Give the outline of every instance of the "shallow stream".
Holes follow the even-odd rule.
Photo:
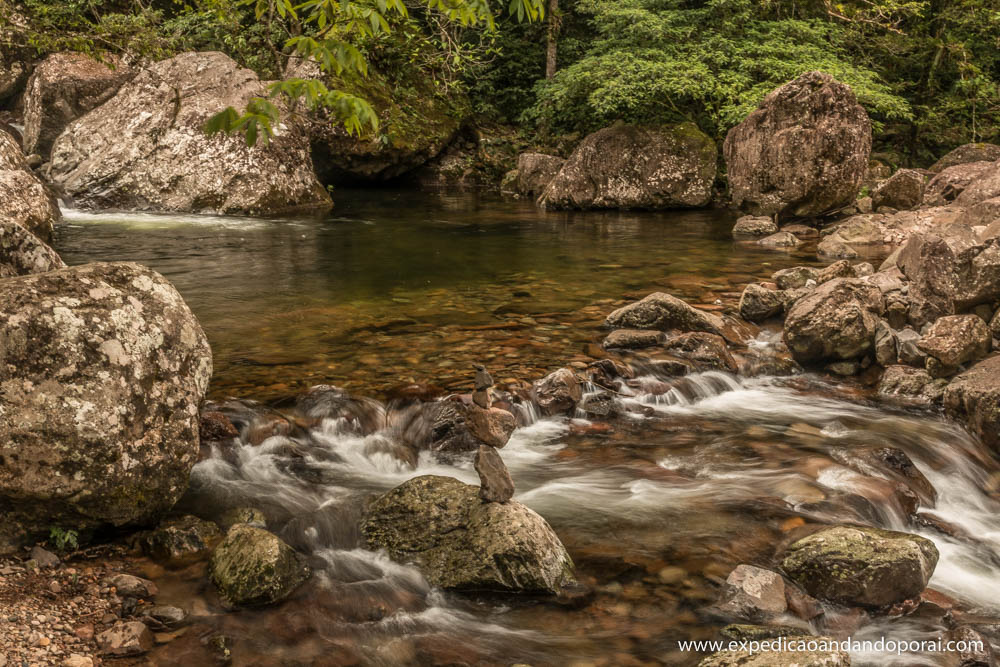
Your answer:
[[[417,475],[439,474],[477,482],[470,459],[441,464],[424,453],[416,464],[397,454],[392,429],[357,436],[336,419],[325,419],[292,437],[273,436],[254,446],[245,441],[198,464],[183,508],[211,517],[229,508],[255,504],[267,514],[269,528],[308,555],[317,574],[288,601],[274,608],[225,614],[200,564],[176,571],[142,563],[161,588],[159,602],[191,609],[196,621],[183,635],[150,655],[153,665],[211,664],[205,638],[220,632],[230,638],[234,665],[578,664],[582,665],[697,664],[700,655],[679,652],[677,640],[714,638],[724,622],[710,612],[728,573],[741,562],[776,569],[775,553],[812,524],[849,521],[921,533],[934,540],[942,555],[930,585],[953,618],[992,633],[1000,626],[999,465],[980,443],[936,414],[892,409],[872,402],[865,387],[808,376],[744,378],[710,371],[679,380],[644,375],[623,400],[636,411],[607,425],[569,418],[537,420],[529,406],[518,414],[523,424],[501,453],[517,486],[516,499],[543,515],[563,540],[593,595],[573,602],[521,596],[484,597],[444,593],[429,586],[417,570],[360,548],[357,523],[366,499]],[[288,399],[306,387],[325,382],[383,401],[376,410],[395,411],[397,388],[414,382],[468,392],[474,360],[487,364],[499,382],[534,379],[571,361],[587,362],[598,356],[603,316],[623,301],[660,289],[713,309],[732,307],[744,285],[787,266],[815,262],[814,245],[792,252],[762,250],[730,239],[731,216],[721,213],[552,215],[523,204],[473,197],[381,192],[340,196],[335,216],[324,220],[254,220],[69,213],[55,244],[69,263],[130,259],[148,264],[173,281],[200,319],[213,345],[217,367],[211,395],[271,400],[294,419]],[[934,638],[944,633],[944,612],[870,618],[830,607],[809,629],[819,634],[894,639]],[[874,446],[904,450],[935,489],[920,500],[919,522],[911,519],[889,481],[858,466],[852,454]],[[956,655],[855,654],[854,665],[957,665]],[[755,346],[766,353],[775,335],[764,331]],[[269,408],[249,406],[247,421],[265,417]]]

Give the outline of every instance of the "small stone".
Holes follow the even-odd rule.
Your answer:
[[[93,659],[89,657],[73,653],[62,662],[62,667],[93,667]]]
[[[39,546],[36,546],[31,549],[30,558],[36,562],[40,568],[55,568],[59,566],[60,560],[56,555]]]
[[[749,620],[761,620],[783,613],[787,607],[784,581],[780,575],[771,571],[748,565],[738,565],[727,578],[724,598],[718,607],[728,614]]]
[[[494,448],[481,444],[475,458],[475,468],[480,478],[480,488],[479,497],[486,502],[505,503],[511,499],[514,493],[514,485],[506,466],[499,454]]]
[[[775,248],[780,247],[794,247],[802,244],[801,240],[793,234],[786,232],[778,232],[760,239],[757,243],[758,245]]]
[[[144,624],[138,621],[124,622],[119,621],[112,628],[101,633],[97,638],[98,647],[103,654],[116,657],[127,657],[140,655],[150,650],[154,642],[152,634]]]
[[[116,588],[119,596],[146,599],[151,598],[156,596],[158,592],[156,585],[151,581],[127,574],[118,574],[108,579],[106,583]]]

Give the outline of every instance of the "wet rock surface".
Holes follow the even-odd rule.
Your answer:
[[[210,570],[212,580],[225,600],[233,606],[258,606],[276,603],[290,596],[296,588],[309,578],[311,572],[304,558],[274,534],[250,524],[237,524],[230,528],[222,542],[212,555]]]
[[[917,596],[925,589],[939,558],[938,550],[930,540],[916,535],[854,526],[834,526],[819,531],[792,544],[787,550],[782,561],[782,569],[809,593],[822,599],[853,605],[876,607],[891,605]]]
[[[461,590],[558,592],[564,587],[574,583],[573,564],[564,547],[543,518],[519,503],[482,503],[478,488],[448,477],[425,476],[412,479],[375,500],[369,507],[362,525],[362,531],[369,547],[386,549],[395,561],[415,562],[430,582],[441,587]]]

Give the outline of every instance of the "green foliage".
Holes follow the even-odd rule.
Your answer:
[[[718,137],[748,114],[769,91],[808,70],[822,70],[851,85],[878,122],[910,119],[912,112],[906,100],[893,93],[876,72],[853,63],[837,41],[838,26],[818,19],[774,19],[759,17],[746,2],[710,2],[696,8],[686,7],[689,3],[654,0],[591,0],[582,4],[590,14],[599,36],[584,56],[558,73],[553,81],[539,83],[538,101],[527,117],[551,125],[558,130],[592,130],[620,119],[632,122],[674,122],[689,120]]]
[[[324,109],[342,123],[348,134],[360,136],[366,131],[378,131],[378,117],[370,103],[360,97],[338,90],[330,90],[322,80],[323,76],[368,75],[368,62],[358,45],[377,40],[392,33],[391,19],[407,19],[411,11],[402,0],[307,0],[296,6],[288,0],[236,0],[239,5],[253,5],[255,17],[271,26],[278,20],[289,34],[281,48],[281,52],[319,66],[320,76],[307,79],[289,79],[272,86],[269,91],[270,98],[283,97],[292,105],[304,98],[308,109]],[[422,0],[419,9],[445,17],[449,22],[465,27],[484,24],[492,31],[496,23],[488,0]],[[277,117],[248,108],[243,114],[235,114],[232,108],[224,110],[210,119],[204,128],[209,132],[243,132],[251,146],[261,137],[271,137],[271,126]],[[545,10],[541,0],[512,0],[508,10],[521,19],[538,20]],[[260,108],[264,99],[256,98],[250,104]]]
[[[51,527],[49,538],[54,549],[59,553],[65,553],[79,549],[79,544],[78,540],[79,536],[77,531],[70,529],[64,529],[60,527]]]

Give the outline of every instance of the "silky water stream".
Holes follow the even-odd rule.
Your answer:
[[[973,625],[989,635],[1000,628],[999,466],[991,453],[962,429],[933,413],[892,408],[870,400],[866,389],[809,375],[750,378],[715,371],[670,379],[645,368],[623,391],[627,415],[603,424],[576,417],[540,419],[530,402],[516,406],[521,426],[501,453],[517,486],[516,499],[543,515],[561,537],[592,594],[575,600],[448,593],[429,586],[418,570],[362,548],[357,525],[367,499],[417,475],[445,475],[477,483],[470,456],[438,461],[426,452],[414,459],[403,445],[397,425],[413,406],[392,385],[419,383],[469,390],[472,360],[486,360],[498,378],[535,379],[571,360],[586,361],[600,337],[599,320],[626,295],[665,289],[699,304],[731,303],[744,284],[785,266],[810,262],[807,253],[770,253],[733,243],[726,232],[731,221],[713,214],[544,217],[528,207],[454,197],[429,202],[401,196],[391,207],[350,201],[333,221],[170,220],[71,214],[56,244],[71,263],[123,258],[146,262],[175,282],[202,321],[219,361],[212,397],[228,406],[242,437],[198,463],[181,509],[214,519],[230,508],[252,505],[266,513],[269,528],[308,556],[315,574],[291,599],[273,608],[226,613],[207,580],[204,564],[171,570],[141,562],[162,590],[158,601],[191,609],[195,622],[188,632],[150,655],[153,665],[209,665],[213,654],[202,638],[218,632],[227,637],[237,665],[608,664],[696,665],[701,655],[679,651],[678,640],[713,639],[725,622],[711,611],[726,575],[741,562],[776,568],[778,552],[811,524],[851,522],[921,533],[935,542],[942,555],[930,585],[941,602],[899,617],[858,615],[831,606],[807,628],[818,634],[902,640],[938,638],[952,620]],[[863,453],[873,447],[902,449],[934,488],[922,490],[915,519],[889,477],[865,465]],[[358,431],[338,415],[293,399],[302,387],[323,381],[380,399],[359,401],[373,427]],[[954,665],[954,654],[856,654],[854,665]],[[296,426],[290,434],[260,438],[261,426],[279,414]],[[765,355],[774,335],[764,332],[755,347]]]

